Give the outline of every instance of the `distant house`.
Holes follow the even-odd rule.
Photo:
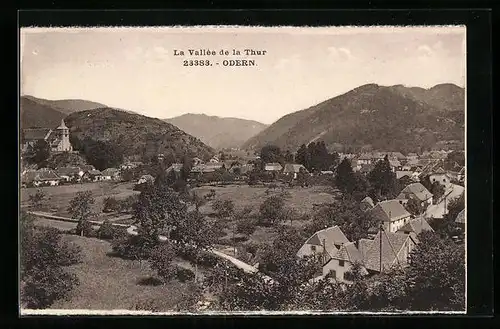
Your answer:
[[[143,184],[146,183],[154,183],[154,177],[150,175],[142,175],[138,181],[137,180],[137,185]]]
[[[294,164],[288,163],[287,165],[286,163],[282,173],[288,176],[293,176],[293,179],[296,179],[299,172],[300,173],[302,171],[306,173],[308,173],[307,169],[301,164]]]
[[[143,165],[143,162],[139,162],[138,161],[134,162],[129,162],[125,163],[120,166],[120,169],[131,169],[139,167]]]
[[[274,172],[278,172],[282,171],[283,168],[281,164],[279,163],[266,163],[264,169],[265,171]]]
[[[63,168],[58,168],[55,170],[57,175],[63,180],[67,182],[76,181],[80,181],[80,180],[84,173],[85,172],[78,167],[61,167]]]
[[[421,207],[426,205],[424,204],[432,204],[433,195],[420,183],[413,183],[406,186],[400,193],[396,198],[396,199],[401,201],[405,205],[409,199],[414,199],[420,202]]]
[[[350,160],[352,169],[356,172],[360,170],[362,166],[362,165],[358,160],[357,158],[354,158]]]
[[[219,163],[220,161],[218,156],[214,156],[208,161],[211,163]]]
[[[423,217],[419,217],[419,218],[412,219],[406,224],[397,231],[396,233],[401,233],[408,234],[413,233],[417,235],[421,233],[423,231],[434,231],[432,228],[428,223]]]
[[[355,263],[363,265],[364,261],[362,253],[359,251],[354,242],[347,242],[349,243],[342,244],[338,250],[334,253],[323,267],[323,276],[328,275],[340,282],[350,282],[350,280],[344,276],[345,274],[350,271]],[[369,274],[364,267],[361,267],[362,274]]]
[[[380,230],[373,240],[363,239],[359,241],[358,245],[362,255],[364,268],[372,273],[377,273],[391,269],[393,267],[406,267],[408,263],[408,257],[418,242],[415,233],[404,234],[388,232],[384,230]]]
[[[334,171],[330,170],[324,170],[320,171],[320,174],[323,175],[332,176],[334,175]]]
[[[360,203],[360,208],[364,211],[366,211],[372,209],[374,207],[374,203],[372,199],[368,196],[367,195]]]
[[[369,174],[374,168],[376,166],[373,164],[364,164],[360,166],[359,172],[365,175]]]
[[[95,182],[101,181],[105,180],[104,175],[103,177],[102,172],[96,169],[92,169],[94,170],[89,170],[85,172],[82,178],[85,180]]]
[[[44,186],[55,186],[59,185],[62,179],[52,170],[48,169],[42,169],[38,170],[28,170],[24,172],[21,176],[21,183],[26,186],[33,186],[37,187]]]
[[[367,153],[360,155],[357,159],[357,165],[361,166],[365,165],[369,165],[373,163],[373,155],[369,153]]]
[[[434,173],[429,174],[429,179],[431,183],[437,182],[442,185],[446,187],[450,186],[451,182],[451,178],[442,168],[438,168]]]
[[[108,168],[103,171],[102,172],[103,180],[115,180],[115,181],[120,179],[120,170],[116,168]]]
[[[92,165],[83,165],[79,167],[81,171],[85,172],[84,173],[91,170],[93,170],[96,168]]]
[[[402,166],[399,160],[392,158],[393,159],[389,159],[389,161],[390,167],[393,172],[395,172],[399,170],[401,170]]]
[[[385,230],[392,233],[395,232],[409,222],[411,215],[403,206],[398,200],[385,200],[387,201],[382,201],[376,204],[375,207],[370,210],[372,216],[380,222],[382,222]]]
[[[58,127],[54,129],[42,128],[38,128],[24,129],[21,136],[22,146],[22,151],[26,151],[28,147],[34,145],[38,141],[42,140],[48,143],[51,152],[73,152],[72,146],[69,140],[69,128],[65,124],[64,120],[62,118],[61,123]]]
[[[205,162],[201,159],[197,157],[194,157],[193,160],[193,166],[197,166],[204,163]]]
[[[181,163],[173,163],[171,166],[166,169],[167,174],[168,173],[173,170],[175,172],[179,174],[183,167],[183,164]]]
[[[403,171],[399,170],[397,171],[396,172],[396,178],[399,179],[400,179],[404,177],[409,177],[409,178],[413,179],[413,172],[408,170],[409,171]]]

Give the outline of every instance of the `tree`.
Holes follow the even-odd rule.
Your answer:
[[[56,300],[66,297],[71,290],[79,283],[77,276],[65,270],[67,266],[75,264],[80,261],[81,251],[78,246],[65,242],[61,239],[61,235],[55,228],[41,228],[33,226],[33,218],[26,213],[22,213],[20,217],[20,242],[21,240],[20,259],[21,301],[27,308],[41,309],[49,307]]]
[[[408,283],[408,296],[411,296],[411,308],[417,310],[438,310],[442,311],[465,310],[465,253],[464,246],[455,244],[448,239],[444,239],[434,232],[424,231],[419,236],[419,243],[410,255],[410,266],[406,279]]]
[[[354,175],[350,161],[345,157],[338,166],[337,169],[337,173],[335,179],[335,184],[339,190],[345,193],[352,193],[355,180]]]
[[[41,208],[46,198],[46,194],[44,193],[42,189],[37,189],[37,190],[34,194],[30,194],[29,196],[29,200],[32,206],[35,210],[37,210]]]
[[[181,221],[177,221],[170,234],[171,238],[179,243],[187,252],[191,254],[195,267],[195,283],[197,280],[197,269],[198,263],[204,251],[212,247],[216,240],[216,235],[215,228],[202,214],[197,211],[187,212],[185,217]]]
[[[461,151],[453,151],[449,153],[444,161],[444,169],[446,170],[457,171],[461,169],[461,167],[465,166],[465,152]]]
[[[282,214],[282,219],[285,223],[286,222],[290,221],[290,226],[292,226],[293,222],[293,220],[295,220],[299,218],[299,215],[295,209],[290,207],[287,207],[283,209]]]
[[[95,202],[91,191],[85,191],[81,192],[78,192],[75,197],[71,200],[67,211],[71,214],[72,218],[78,219],[77,234],[81,234],[81,236],[88,235],[89,233],[89,224],[88,220],[95,215],[94,214],[91,207]]]
[[[25,157],[29,164],[36,164],[38,168],[42,168],[47,166],[47,161],[50,156],[50,147],[48,143],[44,140],[37,140],[33,145],[29,145]]]
[[[172,263],[175,257],[175,248],[170,242],[166,242],[159,245],[152,249],[150,256],[150,264],[152,269],[156,271],[158,275],[166,282],[173,278],[176,273],[176,266]]]
[[[101,225],[99,228],[98,233],[98,237],[102,239],[112,239],[115,235],[115,229],[109,220],[105,220]]]
[[[106,197],[103,201],[103,212],[107,213],[108,212],[120,211],[120,205],[116,198],[112,197]]]
[[[123,160],[123,151],[115,144],[111,142],[98,140],[96,141],[88,137],[83,140],[83,152],[87,162],[92,165],[99,170],[103,170],[107,168],[114,167],[118,166]]]
[[[271,196],[262,203],[260,207],[260,224],[276,223],[282,216],[284,205],[284,201],[281,197],[277,196]]]
[[[307,168],[310,168],[310,165],[308,157],[308,152],[307,148],[305,144],[302,144],[298,150],[297,150],[296,158],[296,162],[303,165]]]
[[[237,222],[236,229],[238,233],[240,233],[250,235],[254,233],[256,229],[256,221],[250,218],[242,218]]]
[[[285,162],[289,163],[293,163],[294,161],[294,155],[290,152],[291,151],[287,149],[285,153],[284,158]]]
[[[372,171],[368,175],[368,179],[373,189],[383,198],[389,199],[395,197],[399,191],[397,189],[397,181],[396,174],[392,172],[389,160],[387,154],[383,160],[378,161]]]
[[[421,215],[424,210],[424,209],[421,204],[421,202],[416,199],[412,198],[410,198],[406,204],[405,208],[413,215],[416,216]]]
[[[234,213],[234,202],[231,200],[216,200],[212,205],[213,210],[216,212],[217,216],[221,219],[229,217]]]
[[[272,145],[266,145],[261,149],[260,156],[262,162],[264,163],[283,162],[283,158],[282,155],[281,150],[278,146]]]
[[[445,193],[445,189],[443,185],[442,185],[438,182],[433,182],[430,187],[430,190],[429,190],[433,195],[433,199],[435,203],[439,202],[439,201],[444,194]]]

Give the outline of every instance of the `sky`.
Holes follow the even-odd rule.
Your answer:
[[[441,83],[452,83],[465,88],[466,57],[465,50],[465,27],[355,27],[303,28],[282,27],[268,28],[244,27],[156,27],[148,28],[22,28],[20,34],[20,60],[21,94],[48,99],[84,99],[158,118],[169,118],[188,113],[194,113],[256,120],[268,124],[289,113],[304,109],[365,84],[394,85],[398,84],[428,88]],[[188,49],[205,49],[218,53],[222,50],[229,50],[230,56],[189,56]],[[256,66],[223,66],[223,60],[254,59]],[[267,54],[258,56],[232,55],[232,49],[241,50],[248,49],[265,50]],[[183,60],[209,59],[213,66],[183,67]],[[186,56],[174,56],[174,50],[185,52]]]

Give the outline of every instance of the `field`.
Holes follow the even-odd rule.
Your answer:
[[[39,188],[47,195],[47,203],[51,209],[47,209],[56,215],[66,217],[70,217],[67,211],[70,201],[78,192],[85,191],[91,191],[95,199],[93,207],[94,212],[102,215],[103,200],[108,196],[112,196],[118,199],[123,199],[131,195],[136,194],[140,192],[133,191],[133,183],[109,182],[95,182],[91,183],[68,185],[44,187]],[[21,191],[21,206],[28,205],[29,195],[34,194],[38,188],[23,188]]]
[[[233,201],[237,210],[249,205],[257,212],[261,204],[269,197],[273,195],[278,195],[283,191],[287,194],[285,197],[285,206],[295,209],[298,213],[311,213],[315,204],[328,203],[335,201],[331,188],[324,186],[315,186],[307,188],[296,187],[292,188],[282,188],[270,189],[262,186],[256,187],[245,185],[228,185],[224,187],[217,187],[205,186],[193,189],[200,195],[206,195],[212,188],[216,194],[214,200],[227,200],[229,199]],[[200,208],[200,211],[207,213],[211,212],[211,207],[212,201]],[[269,190],[269,194],[265,192]]]
[[[52,305],[51,309],[80,309],[103,310],[133,310],[137,304],[150,301],[155,305],[160,305],[163,311],[174,310],[176,304],[183,300],[183,294],[189,285],[175,280],[165,285],[144,285],[139,283],[140,281],[154,276],[154,272],[144,262],[141,269],[138,261],[125,260],[107,255],[111,250],[110,243],[97,239],[64,234],[63,239],[71,241],[82,247],[82,263],[71,266],[70,270],[78,276],[80,283],[71,293],[66,300],[59,300]]]

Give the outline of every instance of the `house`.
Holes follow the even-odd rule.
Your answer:
[[[154,183],[154,177],[150,175],[144,175],[138,180],[137,185],[138,185],[146,183]]]
[[[374,203],[372,199],[368,196],[367,196],[360,202],[360,206],[363,211],[366,211],[372,209],[374,207]]]
[[[203,164],[196,166],[195,166],[191,169],[191,173],[194,174],[200,174],[205,173],[214,172],[217,170],[224,168],[224,163],[220,163],[210,162],[212,163]]]
[[[92,165],[83,165],[79,167],[82,172],[83,170],[83,174],[84,173],[88,171],[93,170],[96,168]],[[81,177],[83,175],[82,173]]]
[[[459,182],[464,182],[465,178],[465,167],[462,167],[459,172],[457,178]]]
[[[365,165],[369,165],[372,164],[373,159],[373,155],[369,153],[365,153],[361,155],[357,158],[357,165],[361,166]]]
[[[288,176],[293,176],[293,179],[296,179],[299,172],[303,172],[308,173],[308,170],[301,164],[294,164],[286,163],[282,173]]]
[[[218,156],[214,155],[209,161],[211,163],[219,163],[219,161],[220,161]]]
[[[360,170],[362,166],[362,165],[358,160],[357,158],[354,158],[350,160],[352,169],[356,172]]]
[[[183,167],[183,164],[179,163],[173,163],[171,166],[166,169],[167,174],[168,173],[173,170],[175,172],[179,174]]]
[[[396,172],[396,177],[397,179],[401,179],[403,177],[409,177],[409,178],[413,179],[413,172],[408,170],[409,171],[405,171],[399,170],[397,171]]]
[[[274,172],[278,172],[282,171],[283,168],[280,163],[266,163],[264,169],[266,171]]]
[[[320,173],[321,175],[332,176],[334,175],[334,171],[330,170],[324,170],[320,171]]]
[[[423,217],[419,217],[419,218],[412,219],[406,224],[397,231],[396,233],[400,233],[407,234],[413,233],[417,235],[421,233],[423,231],[434,231],[430,225],[428,223]]]
[[[376,166],[372,164],[364,164],[360,166],[359,172],[365,175],[369,174],[374,168]]]
[[[349,243],[349,241],[343,233],[338,226],[333,226],[316,232],[308,239],[306,241],[297,253],[297,256],[301,258],[307,256],[319,256],[325,260],[324,262],[326,263],[327,258],[330,257],[339,250],[342,244]]]
[[[411,219],[411,215],[403,206],[398,200],[386,200],[378,203],[370,210],[373,217],[379,220],[379,222],[383,223],[384,229],[388,232],[394,233],[400,228],[404,226]]]
[[[420,202],[420,205],[426,209],[426,205],[432,205],[433,195],[420,183],[413,183],[406,186],[400,193],[396,198],[396,199],[401,201],[404,206],[409,199],[414,199]]]
[[[94,182],[101,181],[105,180],[104,175],[103,177],[102,172],[96,169],[92,169],[85,172],[82,178],[85,180]]]
[[[379,231],[373,240],[363,239],[358,242],[359,248],[363,261],[363,265],[369,273],[379,273],[395,266],[405,267],[408,263],[408,257],[418,242],[415,233],[404,234],[388,232],[384,230],[379,230]]]
[[[429,181],[432,183],[437,182],[445,187],[445,188],[450,186],[451,182],[451,178],[440,166],[436,171],[430,174],[429,175]]]
[[[401,164],[399,160],[393,158],[389,158],[389,163],[392,171],[395,172],[401,169]]]
[[[28,170],[24,172],[21,176],[21,183],[26,186],[33,186],[37,187],[44,186],[55,186],[60,185],[61,179],[53,170],[47,169],[42,169],[38,170]]]
[[[388,152],[387,154],[388,158],[392,158],[398,160],[399,162],[408,160],[407,159],[406,155],[405,157],[401,152]]]
[[[108,168],[101,172],[104,180],[115,180],[115,181],[120,179],[120,173],[119,169],[113,168]]]
[[[80,181],[80,180],[84,173],[79,167],[64,167],[62,168],[58,168],[55,170],[57,175],[63,180],[66,182],[71,182]]]
[[[350,280],[344,275],[348,272],[352,270],[353,265],[357,263],[361,265],[364,263],[363,256],[356,246],[354,242],[350,242],[346,243],[343,243],[337,251],[333,253],[333,254],[323,267],[323,276],[329,275],[336,280],[342,282],[350,282]],[[363,275],[369,274],[364,267],[364,266],[361,269]]]
[[[143,164],[143,162],[135,161],[137,162],[128,162],[124,164],[121,165],[120,168],[121,169],[123,170],[136,168],[142,166]]]
[[[65,124],[64,119],[62,119],[61,123],[58,127],[54,129],[42,128],[38,128],[24,129],[22,132],[21,140],[23,144],[21,148],[24,151],[26,151],[30,145],[32,146],[38,141],[42,140],[48,143],[50,148],[51,152],[57,153],[62,152],[72,152],[73,150],[72,146],[69,139],[69,128]]]
[[[462,228],[463,229],[465,228],[466,222],[465,209],[463,209],[457,216],[455,220],[455,223],[459,224]]]

